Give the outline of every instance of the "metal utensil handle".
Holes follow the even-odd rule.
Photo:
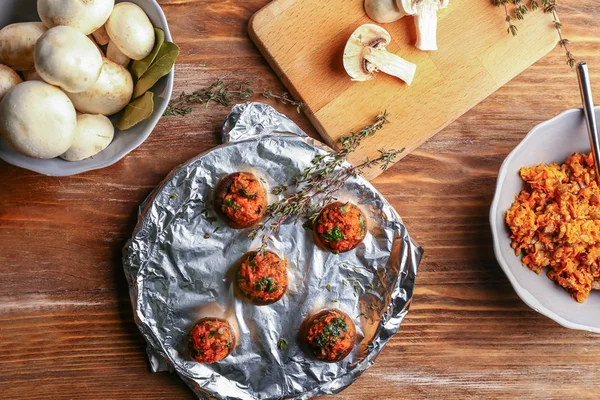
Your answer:
[[[579,63],[577,66],[577,70],[585,118],[588,128],[588,132],[597,175],[595,176],[600,177],[599,161],[600,159],[600,141],[598,133],[597,123],[594,108],[591,85],[589,75],[589,71],[586,63]]]

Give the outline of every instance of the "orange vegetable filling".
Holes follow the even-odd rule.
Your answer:
[[[583,303],[593,289],[600,289],[600,188],[598,184],[592,156],[575,153],[562,165],[554,164],[520,168],[519,174],[528,187],[518,195],[504,218],[511,231],[512,246],[517,256],[523,255],[522,262],[524,266],[539,274],[547,267],[547,277],[562,286],[576,301]]]
[[[352,321],[345,314],[335,311],[331,311],[312,321],[311,325],[308,330],[307,339],[308,344],[317,359],[328,361],[338,361],[344,358],[349,352],[354,343],[355,327]]]
[[[335,253],[348,251],[354,248],[364,237],[366,226],[361,211],[354,205],[349,203],[338,205],[330,205],[324,208],[316,222],[316,227],[317,233],[322,242]]]
[[[269,302],[278,300],[283,296],[287,288],[288,283],[287,262],[271,252],[265,252],[264,254],[256,253],[251,253],[242,263],[238,275],[238,286],[244,295],[251,300],[262,302]]]
[[[233,178],[233,182],[229,187],[226,194],[223,199],[221,207],[223,213],[233,221],[244,225],[256,223],[261,218],[266,202],[266,194],[260,182],[253,176],[249,174],[239,174]]]
[[[200,363],[206,363],[208,364],[220,361],[229,355],[234,345],[234,337],[230,325],[225,321],[214,319],[203,319],[196,323],[190,332],[189,337],[189,346],[191,355],[193,359]]]

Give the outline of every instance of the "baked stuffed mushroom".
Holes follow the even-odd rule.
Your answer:
[[[321,247],[333,253],[343,253],[354,249],[364,240],[367,230],[364,216],[361,210],[355,205],[351,203],[334,202],[324,207],[315,222],[313,233],[316,243]]]
[[[222,360],[232,352],[236,344],[236,340],[234,332],[228,321],[218,318],[203,318],[196,322],[189,334],[189,349],[191,357],[196,361],[200,363],[211,364]]]
[[[219,181],[214,193],[214,203],[217,211],[226,221],[232,228],[239,229],[248,228],[259,222],[265,214],[267,207],[267,196],[264,187],[256,176],[250,173],[244,172],[238,172],[226,176]]]
[[[354,323],[348,315],[340,310],[327,309],[319,312],[308,318],[304,323],[301,339],[305,342],[307,348],[314,357],[320,360],[328,362],[337,362],[342,360],[349,355],[355,346],[356,338],[356,329]]]
[[[256,305],[266,305],[274,303],[280,300],[286,292],[288,284],[287,261],[270,252],[259,253],[255,252],[249,252],[244,256],[237,274],[237,285],[240,291],[248,301]]]

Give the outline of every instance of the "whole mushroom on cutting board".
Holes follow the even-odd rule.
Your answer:
[[[365,24],[356,29],[351,36],[347,43],[344,51],[343,60],[344,67],[346,71],[354,81],[366,81],[372,79],[376,73],[380,71],[399,78],[409,85],[411,84],[416,72],[416,65],[407,61],[400,57],[387,51],[386,47],[391,41],[391,36],[385,29],[373,24]]]
[[[387,23],[394,22],[406,16],[414,16],[417,33],[417,38],[416,47],[425,51],[434,51],[438,49],[437,44],[437,14],[438,10],[448,7],[449,0],[365,0],[365,10],[368,16],[373,20],[380,23]]]

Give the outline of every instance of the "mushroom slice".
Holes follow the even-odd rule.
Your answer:
[[[346,71],[354,81],[366,81],[372,79],[377,71],[381,71],[389,75],[395,76],[404,81],[409,85],[412,83],[416,70],[416,65],[409,62],[396,55],[389,52],[385,48],[391,41],[391,36],[385,29],[373,24],[365,24],[356,29],[348,41],[344,53],[344,67]]]

